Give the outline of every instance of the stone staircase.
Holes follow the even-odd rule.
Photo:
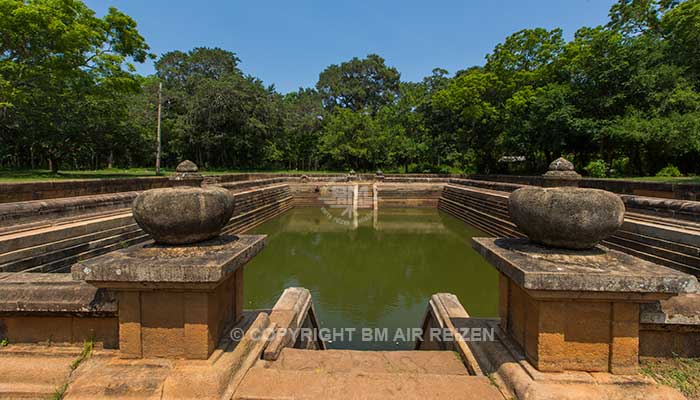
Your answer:
[[[74,263],[149,240],[149,236],[139,228],[132,216],[130,208],[107,209],[96,212],[98,201],[93,198],[82,200],[82,204],[76,199],[71,199],[77,209],[86,210],[83,214],[67,216],[55,213],[46,216],[41,220],[32,220],[25,215],[27,206],[20,207],[25,223],[0,227],[0,272],[21,272],[60,273],[67,272]],[[246,182],[225,185],[235,198],[234,215],[224,229],[224,233],[237,234],[245,232],[266,221],[287,211],[293,207],[293,199],[288,185],[265,181]],[[58,208],[53,203],[64,204],[66,199],[40,201],[43,207],[52,210]],[[20,219],[13,219],[11,214],[5,214],[7,222]],[[12,203],[1,205],[7,209],[12,209]],[[121,195],[115,194],[110,197],[110,207],[113,206],[111,197]],[[131,193],[129,198],[129,202],[133,200]]]
[[[700,224],[689,221],[645,214],[632,209],[627,211],[622,228],[602,243],[607,247],[627,253],[649,261],[670,267],[680,271],[700,276]],[[473,226],[489,235],[499,237],[522,237],[516,226],[511,222],[507,204],[509,192],[475,187],[450,184],[446,185],[439,203],[439,209]]]
[[[148,236],[137,226],[129,210],[118,212],[83,217],[55,224],[24,229],[18,227],[17,231],[10,231],[0,234],[0,272],[64,272],[74,263],[81,259],[86,259],[147,240]]]
[[[504,399],[498,389],[484,376],[471,376],[456,353],[449,351],[365,351],[333,350],[319,351],[284,348],[276,361],[259,360],[247,373],[232,399],[248,400],[259,399],[385,399],[470,399],[481,400]]]
[[[371,184],[357,184],[357,209],[374,209],[374,186]]]

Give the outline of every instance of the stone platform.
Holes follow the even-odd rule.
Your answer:
[[[228,235],[191,245],[166,246],[149,243],[134,246],[77,264],[72,267],[73,278],[77,281],[83,281],[96,287],[116,292],[119,303],[119,348],[122,356],[128,358],[154,357],[200,359],[208,359],[228,326],[239,321],[242,316],[243,298],[243,266],[264,248],[267,238],[263,235],[250,235],[236,236]]]
[[[499,319],[474,318],[469,315],[455,295],[445,293],[432,295],[423,326],[430,329],[435,327],[449,330],[450,334],[443,337],[442,341],[424,341],[418,343],[417,349],[448,349],[458,353],[471,374],[479,376],[488,376],[489,380],[499,389],[505,399],[550,400],[631,400],[683,400],[683,396],[672,388],[660,385],[652,379],[641,374],[617,375],[606,372],[567,371],[559,372],[541,372],[529,362],[520,345],[502,330]],[[476,337],[469,333],[474,331],[493,332],[492,335],[480,335]]]
[[[639,350],[639,326],[640,304],[666,299],[679,294],[696,292],[698,285],[697,279],[693,276],[651,263],[626,254],[600,247],[582,251],[556,249],[533,244],[524,239],[508,239],[474,238],[472,246],[499,271],[499,313],[502,329],[521,347],[529,362],[541,372],[579,371],[594,372],[609,372],[615,374],[634,374],[638,372]]]

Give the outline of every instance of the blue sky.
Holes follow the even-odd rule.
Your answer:
[[[283,93],[315,85],[319,74],[327,65],[377,52],[401,72],[403,80],[416,81],[429,74],[437,66],[452,72],[474,65],[483,65],[485,55],[510,34],[521,29],[539,27],[551,28],[562,27],[568,40],[580,26],[593,26],[606,23],[608,11],[614,0],[449,0],[418,1],[414,0],[358,0],[348,1],[316,0],[258,1],[220,0],[86,0],[87,4],[101,15],[112,5],[135,18],[152,51],[158,55],[173,50],[188,50],[197,46],[219,47],[236,52],[242,62],[240,66],[244,72],[261,78],[266,85],[273,84]],[[141,74],[150,74],[155,72],[150,62],[136,67]]]

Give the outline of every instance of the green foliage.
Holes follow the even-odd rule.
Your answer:
[[[438,67],[420,82],[402,82],[399,72],[376,53],[331,65],[321,72],[315,88],[305,88],[283,95],[240,70],[238,56],[230,50],[204,47],[165,53],[156,62],[156,76],[138,77],[130,63],[145,61],[149,50],[133,19],[113,8],[101,19],[80,0],[0,0],[0,141],[0,167],[39,170],[50,166],[55,177],[60,163],[66,169],[92,169],[153,165],[159,83],[162,87],[163,164],[172,167],[183,159],[191,159],[204,169],[336,170],[470,173],[509,172],[541,174],[552,160],[564,153],[593,176],[605,176],[608,164],[612,176],[651,175],[670,163],[691,174],[700,170],[700,0],[617,0],[610,10],[610,22],[604,26],[583,27],[566,43],[561,29],[523,29],[509,36],[488,55],[484,67],[468,67],[452,75]],[[498,162],[505,156],[526,159],[517,163]]]
[[[92,338],[88,340],[84,340],[83,347],[80,353],[76,359],[71,362],[70,367],[71,371],[75,370],[87,359],[91,357],[94,347],[94,340]]]
[[[668,165],[660,170],[656,175],[658,177],[679,177],[683,176],[679,169],[676,167],[672,165]]]
[[[584,169],[590,177],[597,178],[603,178],[607,176],[607,166],[604,160],[595,160],[588,163]]]
[[[9,342],[7,338],[2,338],[4,339],[0,340],[0,347],[7,347],[9,344]]]
[[[327,109],[332,110],[336,107],[347,108],[356,112],[368,109],[373,113],[377,112],[380,107],[392,103],[399,93],[400,74],[396,69],[385,65],[385,60],[376,54],[370,54],[364,59],[354,58],[339,65],[331,65],[321,72],[316,88],[320,94]]]
[[[621,157],[613,160],[611,164],[611,174],[615,177],[620,177],[627,176],[631,175],[630,166],[630,162],[629,157]]]
[[[104,18],[97,18],[92,10],[79,0],[0,0],[0,13],[0,85],[1,103],[5,111],[0,116],[0,127],[6,156],[29,150],[32,160],[35,152],[50,160],[53,170],[57,171],[59,161],[70,154],[90,157],[98,151],[109,152],[108,146],[117,144],[123,122],[126,118],[126,94],[138,92],[139,85],[130,61],[143,62],[148,56],[148,47],[136,29],[136,21],[112,7]]]
[[[661,384],[668,385],[677,389],[683,393],[689,399],[696,399],[700,398],[700,359],[696,358],[684,358],[673,356],[675,357],[664,359],[658,358],[650,358],[642,360],[640,364],[642,374],[646,375],[654,379]]]
[[[51,397],[52,400],[61,400],[63,399],[68,388],[68,383],[64,383],[64,384],[55,389],[54,392]]]

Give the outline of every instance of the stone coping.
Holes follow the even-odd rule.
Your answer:
[[[154,244],[150,241],[75,264],[71,269],[73,279],[82,280],[105,287],[130,287],[136,285],[161,284],[204,285],[218,284],[250,260],[266,246],[266,235],[225,235],[206,241],[190,245],[172,246]]]
[[[117,305],[113,294],[103,289],[99,289],[87,283],[73,280],[70,274],[64,273],[0,273],[0,313],[11,313],[15,315],[19,313],[36,314],[34,313],[96,314],[115,315],[117,311]]]
[[[700,294],[683,294],[669,299],[641,305],[640,314],[640,323],[645,324],[684,325],[700,326]]]
[[[530,243],[527,239],[473,238],[472,246],[497,269],[525,289],[547,291],[570,291],[612,293],[667,294],[692,293],[697,291],[699,284],[694,276],[652,263],[624,253],[598,246],[590,250],[578,251],[549,248]]]

